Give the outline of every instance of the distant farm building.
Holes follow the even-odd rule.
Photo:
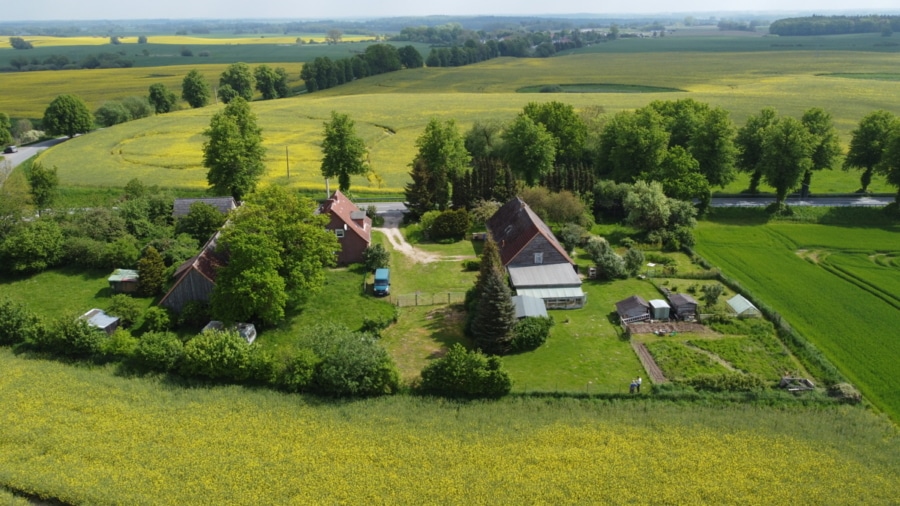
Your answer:
[[[616,303],[616,310],[622,324],[626,324],[650,320],[651,317],[650,305],[647,301],[638,295],[635,295]]]
[[[581,280],[577,273],[574,263],[547,226],[530,208],[521,198],[517,197],[504,204],[487,222],[487,228],[498,247],[502,264],[509,270],[511,284],[517,295],[533,296],[543,299],[547,309],[572,309],[584,307],[587,297],[581,288]]]
[[[86,320],[89,325],[104,331],[108,335],[113,334],[118,327],[120,322],[120,318],[109,315],[100,309],[95,308],[90,310],[80,317],[80,319]]]
[[[129,293],[127,294],[136,293],[139,288],[139,276],[137,270],[123,269],[116,269],[108,279],[108,282],[113,293]]]
[[[730,309],[736,316],[745,318],[754,317],[761,317],[761,312],[751,302],[741,295],[738,294],[726,301]]]
[[[158,304],[179,313],[186,303],[194,301],[209,302],[214,287],[218,269],[227,264],[227,260],[224,255],[216,251],[217,243],[220,233],[216,232],[204,246],[199,254],[183,263],[175,272],[173,277],[177,280],[174,285]]]
[[[362,262],[364,253],[371,243],[371,233],[372,223],[370,218],[351,201],[339,191],[335,191],[328,199],[323,202],[317,210],[317,214],[329,215],[330,219],[326,229],[336,234],[342,250],[338,253],[337,263],[344,265]]]
[[[227,215],[232,210],[239,207],[233,197],[210,197],[208,198],[176,198],[173,205],[173,217],[177,219],[186,215],[189,213],[191,205],[198,202],[201,202],[214,207],[220,211],[223,215]]]

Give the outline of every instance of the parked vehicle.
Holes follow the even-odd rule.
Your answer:
[[[18,150],[17,146],[11,145],[12,146],[8,146],[4,149],[4,153],[7,154],[16,153]]]
[[[380,268],[375,270],[375,275],[373,291],[374,295],[379,296],[385,296],[390,294],[390,271],[386,268]]]

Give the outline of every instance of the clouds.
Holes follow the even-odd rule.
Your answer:
[[[321,2],[285,2],[281,0],[194,0],[187,2],[180,0],[157,0],[153,2],[124,2],[120,0],[34,0],[21,2],[11,2],[3,7],[3,21],[34,20],[168,19],[187,18],[221,19],[250,18],[271,19],[275,18],[308,19],[412,16],[437,15],[509,15],[590,14],[609,15],[618,14],[687,13],[737,11],[825,12],[850,9],[872,13],[899,12],[895,0],[864,0],[856,5],[843,0],[734,0],[725,6],[719,0],[684,0],[674,3],[669,0],[641,0],[623,1],[571,0],[563,4],[549,4],[544,0],[495,0],[491,2],[480,0],[460,0],[444,3],[423,2],[419,0],[337,0]]]

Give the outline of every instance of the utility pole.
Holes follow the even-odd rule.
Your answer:
[[[287,178],[289,182],[290,176],[290,170],[289,159],[288,146],[285,146],[286,162]]]

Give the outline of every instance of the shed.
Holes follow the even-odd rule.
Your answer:
[[[630,297],[616,303],[616,310],[620,318],[621,323],[625,324],[643,321],[650,319],[650,304],[644,299],[636,294]]]
[[[108,335],[112,335],[118,327],[121,320],[117,317],[106,314],[102,309],[93,308],[80,317],[80,319],[86,320],[89,325],[104,331]]]
[[[729,307],[737,317],[761,317],[761,312],[751,302],[741,295],[739,293],[726,301]]]
[[[113,293],[136,293],[139,287],[139,276],[138,271],[127,269],[116,269],[108,279],[110,287]]]
[[[548,317],[548,315],[544,301],[540,298],[526,295],[518,295],[511,297],[515,308],[515,315],[518,320],[526,317]]]
[[[665,301],[661,299],[654,299],[649,301],[651,316],[651,320],[665,320],[669,319],[670,315],[670,308],[669,304]]]
[[[699,304],[691,295],[680,293],[670,293],[668,295],[668,300],[671,307],[671,312],[675,314],[679,318],[683,320],[691,321],[696,319]]]

